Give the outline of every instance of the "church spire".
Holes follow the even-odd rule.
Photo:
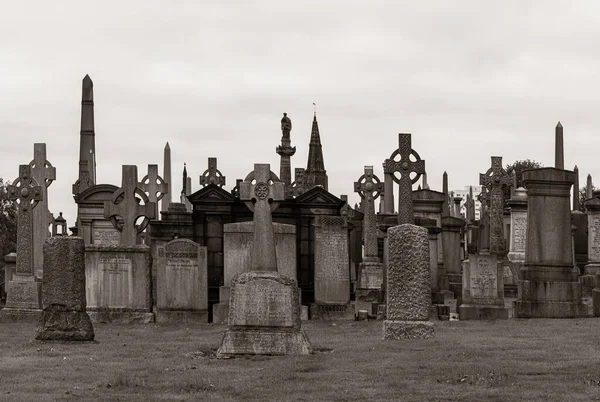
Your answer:
[[[315,186],[320,185],[326,190],[328,190],[328,178],[324,167],[322,147],[317,119],[315,110],[313,119],[307,166],[304,176],[307,190]]]

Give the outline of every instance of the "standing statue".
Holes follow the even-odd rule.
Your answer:
[[[283,134],[283,138],[289,140],[290,138],[290,133],[292,129],[292,125],[291,120],[287,117],[287,113],[283,113],[283,117],[281,120],[281,129]]]

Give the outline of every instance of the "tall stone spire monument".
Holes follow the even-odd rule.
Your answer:
[[[283,117],[281,120],[281,128],[282,132],[281,145],[276,148],[276,152],[281,156],[280,165],[280,179],[284,184],[284,192],[286,198],[292,198],[292,189],[291,166],[291,157],[296,153],[296,147],[291,147],[291,142],[290,133],[292,129],[292,124],[290,119],[287,115],[287,113],[283,113]]]
[[[83,191],[96,183],[96,167],[95,144],[94,112],[93,89],[93,83],[88,74],[83,78],[82,87],[81,118],[80,139],[80,150],[79,173],[78,179],[73,186],[73,194],[77,195]]]
[[[307,168],[304,174],[304,181],[306,190],[318,185],[322,186],[326,190],[328,190],[328,179],[324,165],[322,148],[319,131],[318,123],[316,117],[316,112],[315,112],[312,125],[311,136],[309,147],[309,153],[308,157]]]

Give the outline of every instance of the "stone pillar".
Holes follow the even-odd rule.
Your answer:
[[[387,301],[387,319],[383,325],[383,340],[389,340],[423,338],[430,338],[434,336],[433,322],[429,321],[431,300],[429,243],[427,229],[409,224],[401,224],[388,230],[390,253],[389,251]]]
[[[527,191],[523,187],[515,189],[512,197],[507,203],[510,209],[510,229],[508,258],[509,262],[507,265],[509,272],[505,272],[504,277],[505,293],[507,297],[516,297],[519,274],[525,262],[525,251],[527,228]]]
[[[448,281],[449,289],[454,295],[462,295],[462,273],[461,256],[460,235],[461,229],[465,222],[461,219],[445,215],[442,219],[442,237],[443,257],[445,274]],[[440,271],[440,282],[444,279]]]
[[[36,340],[91,341],[95,338],[91,321],[86,311],[85,246],[83,238],[75,237],[60,236],[47,239],[44,245],[44,275],[42,285],[42,297],[43,311],[36,329]]]
[[[394,181],[391,173],[385,173],[384,176],[384,214],[394,214],[394,200],[393,187]],[[384,166],[385,168],[385,163]]]
[[[523,171],[523,183],[528,191],[528,216],[525,264],[521,271],[518,286],[518,299],[515,303],[515,316],[519,318],[565,318],[587,316],[587,306],[581,302],[581,286],[578,281],[578,271],[573,266],[570,209],[570,190],[575,178],[572,171],[553,168],[542,168]]]

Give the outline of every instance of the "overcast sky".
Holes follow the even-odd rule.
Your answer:
[[[49,208],[56,215],[62,211],[71,227],[77,215],[71,189],[78,173],[81,79],[88,73],[94,82],[98,182],[120,185],[122,164],[136,164],[141,178],[150,164],[158,164],[161,172],[164,144],[170,142],[173,162],[174,200],[180,195],[182,165],[186,161],[195,192],[200,188],[198,176],[207,168],[207,157],[218,157],[218,166],[227,179],[228,191],[258,163],[270,163],[273,171],[279,173],[280,120],[284,111],[293,120],[292,145],[298,148],[291,167],[305,167],[315,101],[330,192],[336,195],[349,194],[354,204],[353,183],[362,173],[364,165],[374,165],[376,174],[383,180],[382,163],[398,146],[398,132],[412,133],[413,148],[425,159],[430,188],[441,191],[442,173],[448,171],[450,190],[478,183],[478,173],[488,170],[491,155],[503,157],[503,165],[528,157],[551,167],[554,162],[554,128],[560,119],[565,131],[565,167],[579,166],[582,186],[588,173],[600,179],[599,150],[600,106],[600,2],[596,1],[305,1],[139,1],[49,1],[7,2],[0,9],[0,178],[15,180],[19,166],[32,160],[34,142],[47,142],[48,159],[57,169],[57,179],[49,189]]]

